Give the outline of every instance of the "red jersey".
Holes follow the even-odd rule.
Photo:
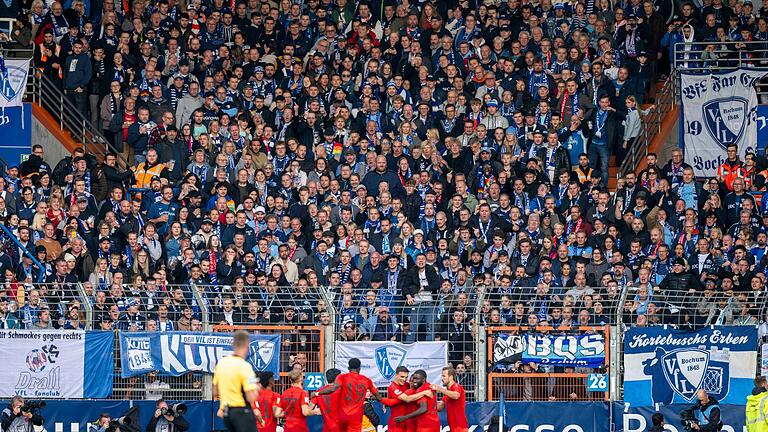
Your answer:
[[[406,415],[412,411],[411,404],[401,401],[391,406],[391,410],[388,421],[388,431],[399,430],[405,430],[406,428],[405,424],[395,422],[394,419],[397,417]],[[388,388],[388,399],[393,399],[398,400],[399,396],[403,394],[408,394],[410,387],[407,382],[402,385],[392,382]]]
[[[273,407],[280,406],[280,396],[272,390],[267,389],[259,390],[256,405],[261,413],[264,423],[263,425],[257,422],[257,428],[259,432],[276,432],[277,420],[274,416],[273,411]]]
[[[468,423],[465,410],[466,400],[466,396],[464,388],[455,381],[448,389],[449,391],[458,392],[459,394],[459,398],[455,400],[445,396],[443,398],[448,424],[452,432],[458,429],[468,429]]]
[[[367,377],[358,373],[346,373],[338,376],[336,382],[340,386],[339,390],[339,415],[338,420],[343,422],[350,421],[362,421],[363,413],[363,407],[367,389],[373,393],[378,391],[372,381]]]
[[[338,390],[330,394],[316,396],[313,401],[319,408],[323,418],[323,430],[326,432],[334,432],[338,431],[338,406],[339,402],[338,400],[340,391]],[[329,387],[329,385],[326,385],[317,391],[321,391]]]
[[[425,400],[427,405],[427,410],[423,415],[419,416],[415,419],[417,421],[416,430],[419,431],[440,431],[440,421],[438,416],[437,401],[436,395],[434,391],[432,391],[432,398],[423,398],[418,401],[419,405]],[[415,390],[415,394],[427,390],[431,390],[431,384],[425,382],[421,387]]]
[[[301,388],[292,386],[283,392],[280,398],[280,405],[285,414],[285,432],[307,432],[309,431],[306,419],[302,412],[302,405],[309,405],[309,397],[307,392]]]

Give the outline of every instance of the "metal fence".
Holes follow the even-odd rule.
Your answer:
[[[321,325],[300,326],[282,325],[215,325],[212,331],[221,332],[232,332],[238,330],[244,330],[255,333],[266,334],[280,334],[282,339],[280,366],[280,378],[274,382],[274,390],[278,392],[285,391],[291,384],[288,375],[294,369],[298,369],[304,372],[324,372],[326,368],[326,332],[327,328]]]
[[[689,330],[711,325],[759,325],[765,322],[768,309],[765,280],[759,275],[745,287],[732,286],[733,278],[718,287],[708,280],[695,281],[695,288],[677,290],[664,283],[648,285],[629,283],[621,290],[614,284],[607,287],[518,287],[476,286],[455,290],[447,283],[435,296],[420,296],[416,302],[390,296],[386,287],[367,289],[294,286],[244,286],[237,280],[231,285],[156,285],[126,286],[106,292],[78,283],[6,283],[4,288],[9,300],[9,308],[26,328],[64,328],[165,331],[169,329],[224,332],[242,329],[253,332],[283,334],[281,378],[276,384],[277,391],[287,386],[286,373],[296,366],[310,372],[321,372],[334,363],[334,341],[365,340],[413,342],[444,340],[448,342],[449,360],[459,372],[458,378],[467,391],[468,400],[496,399],[502,390],[509,400],[620,400],[623,396],[622,334],[627,327],[662,325]],[[529,331],[576,335],[600,331],[605,342],[605,362],[599,367],[567,369],[525,364],[498,357],[495,344],[501,336],[524,334]],[[113,399],[210,399],[210,376],[197,373],[174,377],[154,373],[128,379],[121,378],[120,347],[115,345]],[[607,392],[587,393],[585,380],[590,373],[601,373],[611,381]],[[138,312],[141,324],[131,328],[121,324],[127,314]],[[41,312],[49,309],[50,320]],[[167,319],[175,324],[168,328]]]
[[[587,379],[590,373],[605,374],[609,372],[610,345],[610,326],[568,326],[559,327],[543,326],[501,326],[488,328],[488,377],[487,396],[488,400],[497,400],[502,391],[509,400],[530,401],[571,401],[610,400],[610,391],[598,392],[587,392]],[[527,348],[530,352],[531,345],[525,343],[526,336],[539,336],[547,338],[551,335],[574,338],[584,334],[602,334],[605,348],[603,354],[605,359],[599,367],[556,367],[523,361],[523,353]],[[547,345],[546,350],[556,349]]]

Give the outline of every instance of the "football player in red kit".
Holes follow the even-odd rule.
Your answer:
[[[257,415],[257,428],[259,432],[276,432],[277,422],[277,418],[283,417],[283,411],[280,405],[280,396],[272,390],[274,378],[272,372],[263,372],[259,378],[259,391],[257,400],[254,407],[258,409],[259,415]]]
[[[466,396],[464,388],[456,381],[456,370],[449,366],[442,369],[441,379],[444,387],[432,384],[432,389],[443,395],[442,401],[439,402],[438,409],[445,409],[449,426],[450,432],[468,432],[468,423],[465,410],[466,400]]]
[[[433,393],[430,389],[417,393],[412,389],[408,381],[409,370],[404,366],[399,366],[396,370],[396,374],[393,382],[389,385],[387,398],[380,401],[383,405],[391,407],[391,411],[388,422],[388,432],[410,432],[414,430],[415,422],[412,421],[400,423],[395,422],[395,418],[405,415],[415,410],[417,406],[414,402],[424,397],[432,397]]]
[[[334,383],[317,392],[317,396],[327,395],[339,390],[339,403],[338,418],[339,432],[361,432],[364,410],[363,406],[366,399],[366,394],[369,390],[371,394],[376,400],[381,400],[378,390],[369,378],[360,374],[361,364],[360,360],[356,358],[349,359],[348,368],[349,372],[339,375],[336,379]]]
[[[403,423],[411,419],[416,419],[415,432],[440,432],[440,423],[437,411],[437,404],[436,395],[429,384],[426,379],[426,372],[423,370],[416,370],[411,377],[411,388],[417,393],[428,390],[432,393],[432,397],[421,398],[418,402],[418,409],[409,413],[395,418],[395,423]]]
[[[282,393],[280,397],[280,403],[285,415],[285,423],[284,432],[309,432],[306,417],[314,415],[321,415],[317,407],[310,408],[309,403],[309,394],[302,388],[303,380],[303,372],[295,369],[288,374],[292,385]]]
[[[338,432],[338,409],[340,391],[337,390],[332,393],[313,397],[313,402],[319,409],[323,418],[323,432]],[[333,384],[337,378],[341,373],[340,369],[332,368],[325,372],[325,374],[327,385],[318,390],[321,391]]]

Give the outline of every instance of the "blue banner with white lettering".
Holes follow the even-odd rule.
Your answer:
[[[613,432],[647,432],[652,425],[651,416],[657,412],[661,413],[664,417],[667,431],[684,431],[680,419],[680,413],[684,410],[691,408],[692,404],[676,404],[659,407],[657,411],[654,407],[634,407],[619,402],[613,403],[614,423]],[[723,431],[742,431],[746,422],[745,405],[718,404],[721,412],[720,417],[724,424]]]
[[[692,331],[685,331],[662,327],[631,328],[625,333],[624,346],[625,378],[625,402],[634,407],[667,405],[675,403],[694,403],[698,389],[703,389],[719,401],[726,404],[743,404],[745,396],[751,391],[756,370],[758,333],[756,326],[718,326]]]
[[[759,105],[757,108],[757,147],[756,151],[757,155],[763,155],[765,152],[766,146],[768,146],[768,105]]]
[[[120,352],[123,378],[139,375],[154,371],[176,376],[191,372],[213,373],[216,364],[220,358],[232,354],[232,334],[222,333],[175,332],[120,332]],[[279,375],[281,335],[251,334],[248,360],[256,371],[269,371]]]
[[[549,365],[571,367],[599,367],[605,364],[605,341],[603,333],[595,333],[591,334],[570,334],[562,335],[528,334],[524,336],[524,349],[522,353],[522,361]]]
[[[508,402],[503,405],[507,420],[504,431],[511,432],[608,432],[612,430],[619,432],[646,432],[651,424],[651,416],[657,411],[650,407],[630,407],[621,402],[612,404],[601,402]],[[71,424],[79,424],[79,430],[85,430],[88,425],[98,420],[101,413],[106,413],[115,418],[125,415],[131,407],[139,407],[139,429],[144,431],[155,410],[153,401],[105,400],[48,400],[46,408],[41,411],[46,429],[50,431],[59,430],[69,430]],[[209,401],[184,401],[188,409],[185,418],[194,424],[194,431],[225,430],[222,420],[216,417],[219,402]],[[499,402],[467,403],[466,410],[470,432],[481,432],[499,412]],[[724,430],[741,431],[745,422],[745,409],[743,405],[720,405],[722,419],[725,426]],[[691,406],[683,404],[661,407],[658,411],[664,415],[666,423],[677,430],[682,431],[679,419],[679,412]],[[390,410],[383,414],[378,403],[373,403],[381,420],[377,432],[386,432]],[[322,418],[317,416],[308,417],[309,432],[322,432]],[[445,411],[440,411],[441,424],[446,427]],[[613,411],[613,430],[609,410]],[[2,400],[0,405],[6,406],[9,400]]]

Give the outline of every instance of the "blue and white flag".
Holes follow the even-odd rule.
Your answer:
[[[123,378],[144,374],[151,371],[158,371],[162,373],[177,376],[192,372],[213,373],[219,359],[232,353],[232,333],[170,332],[161,333],[153,332],[121,332],[120,337],[120,348],[122,372]],[[248,360],[256,371],[269,371],[278,376],[280,370],[280,353],[281,335],[250,334],[250,350]]]
[[[744,161],[745,153],[756,150],[757,126],[757,97],[754,84],[767,74],[765,70],[742,68],[731,72],[707,74],[681,74],[682,114],[680,128],[681,143],[685,154],[685,161],[695,169],[697,176],[709,177],[715,176],[718,166],[726,160],[726,146],[733,143],[738,146],[740,159]]]
[[[624,381],[625,401],[632,406],[663,406],[675,403],[694,403],[697,390],[703,389],[720,402],[726,404],[743,404],[745,396],[752,390],[757,364],[757,328],[753,326],[723,326],[706,328],[696,331],[682,331],[661,327],[631,328],[625,333],[624,349],[625,376]]]
[[[569,334],[563,335],[527,334],[524,338],[524,348],[522,352],[522,362],[532,362],[545,365],[573,367],[599,367],[605,364],[605,339],[603,333],[595,333],[591,334]]]
[[[29,70],[29,60],[19,59],[4,59],[0,56],[0,108],[22,106],[28,78]]]
[[[69,330],[54,331],[32,330],[1,330],[0,335],[0,358],[3,362],[0,371],[0,396],[5,398],[18,395],[27,398],[104,398],[110,396],[112,391],[114,352],[114,334],[110,332],[89,332]]]
[[[387,387],[392,380],[396,372],[397,367],[404,366],[412,371],[422,369],[427,373],[428,382],[440,382],[441,370],[447,363],[448,348],[446,341],[434,342],[420,342],[416,344],[405,344],[386,341],[388,342],[335,342],[335,363],[341,368],[345,368],[350,358],[358,358],[361,362],[361,373],[369,377],[377,387]]]

